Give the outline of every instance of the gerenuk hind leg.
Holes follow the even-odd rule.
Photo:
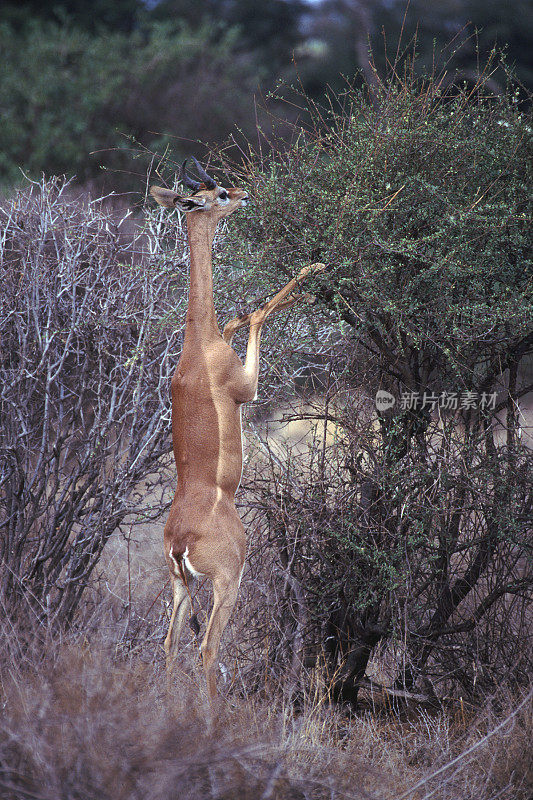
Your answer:
[[[167,679],[170,680],[178,648],[180,637],[187,617],[191,612],[191,604],[189,592],[181,579],[171,575],[173,587],[173,608],[171,616],[167,635],[164,643],[164,647],[166,655],[166,661]]]

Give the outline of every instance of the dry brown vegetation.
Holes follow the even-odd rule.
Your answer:
[[[75,628],[66,633],[36,623],[23,629],[7,615],[2,624],[0,658],[0,797],[10,800],[108,800],[180,798],[187,800],[327,800],[383,800],[471,800],[527,800],[533,781],[530,755],[533,732],[533,706],[531,694],[490,697],[481,709],[459,701],[435,710],[413,701],[398,711],[393,698],[366,691],[357,717],[329,702],[320,661],[304,668],[300,684],[306,687],[293,702],[290,669],[275,681],[268,641],[258,644],[266,608],[274,641],[284,633],[280,618],[274,618],[281,582],[273,573],[267,578],[269,562],[261,536],[253,540],[241,598],[223,643],[220,685],[223,699],[219,715],[213,720],[208,707],[198,649],[199,641],[188,630],[182,643],[182,660],[170,689],[166,687],[162,643],[166,630],[170,597],[158,525],[143,523],[126,527],[126,535],[111,538],[77,616]],[[387,671],[387,652],[375,657],[369,672],[383,676]],[[210,600],[203,587],[194,600],[202,622]]]
[[[246,692],[244,685],[227,696],[218,718],[210,721],[195,644],[185,645],[181,674],[166,692],[160,643],[164,630],[160,603],[151,609],[132,596],[133,607],[124,611],[122,619],[116,619],[117,610],[111,597],[100,591],[98,603],[86,608],[78,632],[58,637],[42,627],[21,631],[7,620],[3,621],[0,660],[0,797],[10,800],[54,800],[73,797],[81,800],[181,798],[245,799],[326,798],[429,798],[526,800],[531,790],[533,775],[528,754],[533,733],[533,712],[526,698],[510,697],[475,713],[467,707],[435,713],[413,708],[408,715],[393,715],[381,704],[355,717],[334,708],[310,689],[297,711],[279,691],[270,696]],[[233,623],[232,637],[245,637],[237,619]],[[231,657],[231,637],[226,642],[226,657]],[[130,623],[124,636],[124,620]]]

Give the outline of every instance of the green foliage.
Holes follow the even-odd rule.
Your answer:
[[[241,250],[235,255],[257,274],[270,270],[294,273],[299,265],[321,260],[328,266],[321,299],[377,351],[393,353],[396,366],[390,371],[412,389],[485,388],[496,359],[503,361],[533,327],[532,274],[530,262],[531,228],[532,133],[530,120],[516,108],[513,96],[488,100],[465,89],[454,96],[440,93],[438,86],[413,82],[385,87],[375,107],[361,94],[349,90],[342,98],[341,110],[308,107],[312,126],[296,130],[292,146],[250,166],[256,199],[248,214],[238,218],[234,247]]]
[[[215,45],[211,42],[208,27],[192,31],[183,24],[158,23],[130,34],[119,33],[92,34],[77,28],[36,20],[17,32],[8,24],[0,25],[0,52],[3,64],[3,76],[0,85],[0,107],[3,123],[0,133],[0,181],[7,183],[20,179],[20,168],[34,177],[43,169],[54,174],[75,172],[79,180],[86,180],[98,173],[100,164],[116,170],[130,165],[129,136],[151,147],[164,145],[168,139],[152,131],[171,132],[187,140],[196,139],[198,129],[207,137],[223,137],[249,113],[245,107],[246,79],[228,56],[234,48],[234,35],[226,32]],[[231,93],[231,107],[225,98]]]
[[[309,11],[308,6],[301,0],[269,0],[268,4],[259,0],[203,0],[201,6],[194,0],[161,0],[151,12],[151,17],[162,20],[173,18],[185,19],[191,27],[203,24],[209,24],[215,36],[220,29],[234,28],[238,30],[238,50],[262,69],[264,74],[270,77],[279,70],[291,63],[294,49],[301,38],[301,20]]]
[[[238,128],[249,140],[254,134],[255,116],[253,98],[259,87],[266,92],[281,79],[298,79],[313,97],[323,97],[326,85],[343,90],[347,79],[361,82],[356,70],[361,69],[367,81],[373,82],[367,42],[372,45],[378,77],[386,74],[398,48],[399,62],[416,37],[418,74],[447,64],[446,82],[468,81],[471,86],[477,78],[479,62],[490,56],[496,42],[525,85],[531,85],[533,70],[530,42],[531,11],[526,1],[515,0],[502,16],[495,0],[453,0],[431,5],[413,0],[404,21],[405,2],[384,0],[372,4],[327,2],[308,4],[300,0],[274,0],[266,4],[255,0],[164,0],[146,5],[140,0],[59,0],[50,4],[41,0],[7,1],[0,8],[0,53],[3,68],[0,83],[0,106],[5,128],[0,134],[0,182],[6,184],[20,179],[19,166],[35,177],[40,173],[75,172],[79,181],[96,178],[100,164],[119,170],[128,170],[128,136],[139,140],[142,148],[163,149],[173,135],[178,138],[176,157],[190,154],[192,142],[222,143]],[[490,90],[498,93],[505,83],[505,71],[501,68],[487,79]],[[288,108],[288,117],[294,119],[294,108]],[[388,44],[383,45],[382,27]]]
[[[100,145],[107,123],[103,111],[121,89],[121,75],[117,68],[122,37],[114,35],[108,39],[109,55],[104,47],[104,40],[94,39],[80,30],[68,30],[56,25],[35,22],[17,37],[6,24],[0,30],[0,45],[5,73],[0,87],[3,124],[0,134],[0,173],[3,181],[12,181],[20,177],[19,167],[33,175],[45,166],[52,172],[59,173],[74,170],[83,178],[87,177],[87,154]],[[116,136],[111,129],[111,136],[116,142]]]

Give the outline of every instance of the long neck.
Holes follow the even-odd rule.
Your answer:
[[[190,214],[187,218],[187,229],[190,248],[190,284],[189,299],[186,320],[186,334],[198,337],[214,335],[220,336],[219,332],[213,298],[212,257],[212,243],[216,226],[200,212]]]

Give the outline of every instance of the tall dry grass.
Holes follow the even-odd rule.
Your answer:
[[[243,684],[230,693],[220,681],[223,698],[217,715],[212,716],[207,704],[197,649],[190,633],[183,645],[183,660],[170,688],[166,687],[161,649],[164,621],[157,606],[149,610],[146,597],[117,620],[116,596],[96,595],[78,619],[76,631],[61,635],[41,628],[21,630],[13,620],[3,619],[0,652],[0,797],[6,800],[169,800],[327,800],[363,798],[470,800],[527,800],[533,787],[530,748],[533,732],[532,698],[507,698],[476,713],[464,709],[435,713],[416,711],[402,717],[378,708],[355,717],[329,705],[321,694],[310,690],[297,709],[284,700],[282,690],[269,696],[248,692]]]

